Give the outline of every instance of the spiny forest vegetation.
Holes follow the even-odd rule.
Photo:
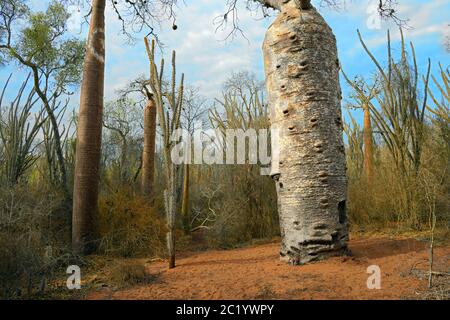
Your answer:
[[[170,269],[176,266],[176,252],[238,247],[251,242],[282,236],[284,247],[292,241],[317,242],[315,249],[281,250],[292,264],[308,262],[326,245],[336,250],[346,249],[346,227],[351,233],[388,232],[397,234],[408,232],[442,240],[450,235],[450,73],[445,61],[431,61],[424,74],[419,70],[413,44],[403,37],[398,50],[394,50],[388,33],[386,42],[387,56],[374,56],[358,31],[360,43],[373,63],[372,76],[368,78],[341,72],[341,85],[350,87],[350,96],[343,97],[341,118],[338,70],[342,65],[333,54],[330,96],[317,99],[314,90],[320,87],[321,78],[302,80],[301,73],[313,74],[321,61],[302,63],[301,59],[313,59],[307,48],[293,71],[276,52],[264,52],[270,61],[281,61],[283,72],[277,80],[266,69],[268,87],[250,71],[235,70],[223,85],[222,94],[212,102],[203,96],[201,90],[189,85],[189,75],[177,69],[176,53],[157,54],[159,41],[152,29],[159,21],[173,20],[175,1],[137,1],[120,8],[116,1],[94,0],[86,20],[90,20],[87,41],[76,38],[67,31],[68,14],[65,1],[52,1],[43,12],[31,11],[27,0],[2,0],[0,6],[0,64],[14,67],[27,75],[19,87],[11,84],[10,77],[1,84],[0,109],[0,298],[40,297],[53,291],[69,265],[89,266],[99,259],[140,257],[167,259]],[[342,179],[323,190],[326,194],[291,203],[282,186],[296,188],[296,181],[285,179],[296,174],[295,160],[293,167],[283,167],[271,177],[260,175],[261,164],[238,165],[173,164],[170,154],[173,143],[168,137],[179,127],[194,133],[199,122],[204,128],[231,129],[266,129],[279,116],[273,107],[285,98],[278,95],[284,77],[291,77],[294,91],[307,86],[312,94],[304,100],[316,120],[306,124],[331,131],[329,137],[337,137],[336,148],[342,143],[342,164],[332,176],[343,174]],[[127,37],[137,30],[150,30],[141,47],[148,55],[148,71],[118,91],[116,100],[104,101],[105,35],[104,9],[106,5],[113,5]],[[311,238],[299,240],[296,233],[280,220],[292,211],[303,210],[314,217],[314,206],[333,207],[330,217],[345,216],[339,234],[339,244]],[[313,9],[309,1],[271,1],[255,1],[293,16]],[[294,36],[278,40],[283,46],[317,48],[312,40],[303,42]],[[380,1],[380,14],[396,19],[390,1]],[[335,48],[331,28],[322,43],[322,51]],[[128,266],[117,271],[121,280],[140,273]],[[307,34],[310,27],[307,23],[299,29],[292,25],[292,31]],[[363,124],[353,117],[358,108],[365,114]],[[80,103],[71,108],[75,92],[80,92]],[[330,156],[317,144],[315,154]],[[228,14],[233,13],[235,2],[229,1]],[[270,36],[266,36],[266,50],[271,50]],[[300,185],[298,197],[309,190]],[[439,65],[439,73],[432,73],[432,65]],[[327,113],[331,102],[336,113]],[[290,148],[291,133],[285,145]],[[326,238],[336,229],[323,233]],[[322,19],[318,14],[307,19]],[[299,51],[291,50],[289,55],[297,55]]]

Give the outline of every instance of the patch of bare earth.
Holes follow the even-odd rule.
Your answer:
[[[425,299],[427,290],[427,277],[417,277],[418,270],[424,273],[427,269],[428,249],[427,243],[410,239],[404,240],[378,239],[359,239],[349,242],[353,257],[338,257],[312,264],[301,266],[290,266],[278,260],[279,243],[275,243],[227,251],[208,251],[177,259],[177,268],[168,271],[165,261],[147,263],[148,274],[157,275],[154,282],[114,292],[106,288],[88,294],[88,299],[270,299]],[[450,247],[435,248],[435,265],[434,270],[446,274],[450,272]],[[367,268],[371,265],[378,265],[381,269],[381,290],[371,290],[367,289]]]

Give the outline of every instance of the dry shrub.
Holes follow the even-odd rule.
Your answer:
[[[352,171],[349,172],[348,200],[348,209],[350,224],[354,229],[379,229],[392,226],[400,230],[428,230],[430,226],[430,216],[435,214],[437,219],[437,226],[444,229],[449,227],[450,219],[450,199],[449,195],[450,187],[450,149],[443,136],[439,134],[438,128],[430,124],[427,128],[427,136],[422,153],[421,162],[418,172],[407,176],[403,175],[396,169],[393,161],[386,149],[383,145],[378,146],[373,180],[369,181],[361,174],[357,174]],[[350,162],[349,166],[354,166]]]
[[[101,239],[99,250],[102,253],[116,255],[125,257],[142,256],[161,256],[164,251],[164,241],[165,227],[164,220],[157,215],[154,208],[151,207],[145,198],[126,187],[101,195],[99,201],[99,211],[97,223],[97,228]]]
[[[450,169],[450,130],[448,102],[448,70],[441,69],[439,80],[431,76],[437,90],[431,89],[430,82],[431,63],[429,59],[427,72],[421,75],[418,67],[413,43],[408,47],[402,34],[399,53],[395,53],[388,35],[388,56],[387,65],[383,65],[369,49],[359,33],[358,34],[362,45],[372,61],[376,72],[368,80],[358,76],[352,79],[343,74],[349,86],[353,89],[350,95],[350,107],[365,109],[365,115],[370,114],[373,129],[369,128],[370,121],[365,121],[365,127],[361,128],[351,117],[352,123],[346,127],[348,141],[347,156],[349,172],[349,214],[353,224],[385,226],[394,223],[399,227],[407,227],[415,230],[434,229],[432,221],[436,221],[439,227],[447,227],[450,220]],[[363,154],[370,151],[362,130],[371,130],[367,134],[373,134],[376,144],[377,154]],[[363,167],[363,158],[370,159],[373,155],[377,162],[376,169],[365,168],[371,181],[364,180]]]
[[[145,265],[142,264],[135,261],[122,261],[116,266],[111,270],[110,277],[111,280],[114,285],[120,287],[124,287],[126,286],[147,283],[153,279],[146,271]]]
[[[415,190],[405,190],[397,172],[393,169],[393,164],[389,158],[384,158],[382,162],[378,162],[375,167],[373,180],[369,181],[363,176],[356,179],[350,176],[348,188],[349,197],[348,206],[348,213],[351,226],[381,228],[395,222],[406,222],[407,218],[405,210],[405,192]]]
[[[202,177],[202,181],[194,181],[198,178],[193,174],[192,210],[193,220],[192,229],[197,230],[204,230],[210,247],[230,248],[255,239],[271,238],[279,234],[279,229],[275,185],[270,177],[260,175],[259,166],[233,165],[211,167]]]
[[[66,222],[62,197],[58,194],[50,191],[36,190],[32,186],[19,184],[13,187],[0,189],[0,298],[9,299],[28,297],[38,294],[42,294],[46,288],[46,284],[59,272],[66,267],[71,257],[65,244],[70,235]]]

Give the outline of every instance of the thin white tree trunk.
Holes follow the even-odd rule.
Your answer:
[[[175,199],[177,198],[176,183],[176,174],[175,165],[169,164],[170,177],[168,177],[168,184],[167,188],[164,193],[165,200],[165,204],[167,231],[166,235],[168,256],[169,256],[169,268],[175,268],[175,229],[176,207],[176,203]]]

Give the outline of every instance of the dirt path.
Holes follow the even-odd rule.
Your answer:
[[[176,269],[167,270],[165,262],[156,262],[148,264],[148,272],[157,277],[153,283],[114,292],[106,288],[88,295],[88,299],[419,299],[424,298],[427,284],[426,277],[417,277],[427,266],[427,244],[413,240],[364,239],[351,241],[350,246],[354,257],[339,257],[313,264],[302,266],[290,266],[278,260],[279,244],[275,243],[247,248],[225,251],[209,251],[178,259]],[[450,247],[435,249],[435,270],[450,272]],[[366,271],[369,265],[378,265],[382,271],[381,290],[368,290],[366,283],[369,275]]]

